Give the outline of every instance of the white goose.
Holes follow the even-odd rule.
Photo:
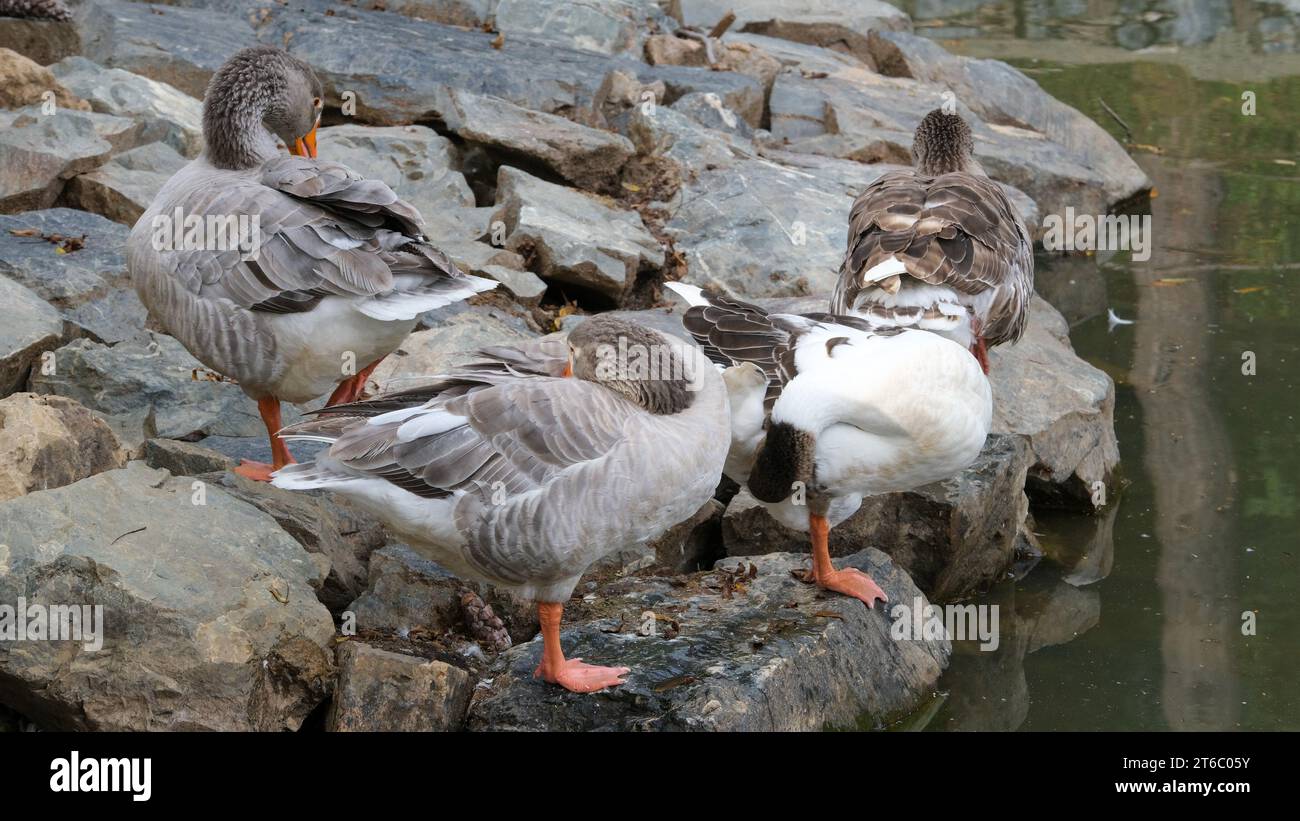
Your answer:
[[[975,460],[988,434],[993,410],[985,346],[1018,339],[1025,325],[1032,286],[1032,255],[1026,231],[1000,189],[985,177],[972,158],[970,130],[960,117],[933,111],[918,126],[913,150],[917,169],[884,175],[857,200],[852,210],[849,245],[830,314],[780,314],[680,283],[667,283],[691,305],[682,322],[713,361],[723,367],[730,400],[731,444],[724,472],[747,488],[783,525],[810,532],[813,558],[810,579],[821,586],[872,603],[888,598],[871,578],[857,569],[835,570],[829,555],[829,529],[857,511],[863,496],[905,490],[952,476]]]
[[[236,472],[260,480],[294,460],[276,433],[281,426],[280,402],[307,402],[333,390],[330,404],[357,399],[374,367],[409,335],[419,314],[494,287],[494,282],[464,274],[420,233],[421,216],[382,182],[363,179],[342,165],[316,160],[315,136],[322,106],[322,86],[308,65],[273,47],[255,47],[239,51],[213,75],[204,102],[205,151],[170,178],[134,227],[128,243],[128,265],[138,294],[156,320],[204,365],[235,380],[257,404],[271,440],[273,465],[245,462]]]
[[[562,656],[559,629],[563,606],[586,568],[603,555],[654,538],[695,513],[714,493],[728,448],[726,392],[716,371],[693,345],[622,320],[595,316],[576,328],[565,343],[543,340],[524,347],[483,350],[488,361],[460,368],[424,387],[320,411],[323,418],[289,427],[284,436],[328,442],[331,447],[311,464],[291,465],[274,474],[274,485],[294,489],[323,488],[343,494],[374,513],[415,548],[462,577],[488,582],[537,601],[544,647],[536,675],[578,693],[620,684],[627,668],[593,666]]]

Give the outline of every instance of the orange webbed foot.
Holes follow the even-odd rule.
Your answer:
[[[241,460],[240,466],[233,468],[233,472],[238,475],[242,476],[253,481],[264,482],[270,482],[272,473],[279,468],[270,464],[248,460]]]
[[[609,687],[617,686],[625,683],[621,677],[631,671],[626,667],[603,667],[582,663],[580,658],[565,659],[557,668],[543,669],[545,665],[539,665],[534,674],[534,678],[539,677],[548,682],[557,684],[572,692],[579,693],[590,693]]]
[[[815,580],[818,585],[826,589],[859,599],[870,608],[874,608],[874,601],[888,602],[888,596],[869,575],[857,569],[849,568],[842,570],[834,570]]]

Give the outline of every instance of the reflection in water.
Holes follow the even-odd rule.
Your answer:
[[[1293,652],[1300,625],[1299,491],[1291,455],[1300,445],[1293,408],[1300,346],[1300,239],[1290,222],[1300,210],[1297,143],[1300,61],[1284,62],[1248,81],[1227,76],[1241,68],[1205,71],[1206,61],[1219,59],[1204,46],[1097,60],[1082,39],[1112,38],[1124,19],[1115,2],[1016,4],[1020,37],[1033,36],[1035,21],[1058,20],[1070,42],[1043,44],[1055,60],[1086,54],[1072,65],[1026,58],[1017,63],[1052,93],[1116,131],[1096,101],[1103,97],[1133,129],[1135,143],[1158,146],[1164,153],[1135,153],[1160,193],[1147,207],[1154,218],[1154,256],[1140,265],[1125,254],[1042,258],[1039,262],[1038,290],[1067,316],[1076,351],[1117,381],[1116,420],[1126,487],[1100,517],[1086,518],[1035,512],[1046,559],[1021,582],[1003,584],[977,601],[1004,607],[1002,645],[994,654],[960,645],[921,724],[926,729],[1300,729],[1300,658]],[[1221,47],[1223,38],[1274,13],[1260,3],[1206,5],[1202,17],[1169,2],[1147,6],[1183,16],[1185,29],[1160,20],[1159,42],[1195,42],[1208,32]],[[1240,373],[1243,351],[1254,351],[1270,370],[1250,379]],[[1243,87],[1269,102],[1255,118],[1240,112]],[[987,4],[936,3],[946,26],[959,6],[987,16]],[[1259,613],[1260,635],[1242,636],[1242,613]],[[1086,12],[1092,29],[1070,29],[1065,22]],[[1136,323],[1108,328],[1107,308]]]
[[[1291,53],[1300,49],[1300,3],[1290,0],[1279,2],[1243,2],[1239,0],[1157,0],[1141,3],[1110,0],[893,0],[893,4],[912,15],[917,30],[937,39],[1012,38],[1027,40],[1066,40],[1118,47],[1131,51],[1171,45],[1192,46],[1207,44],[1223,36],[1244,35],[1246,46],[1259,53]]]
[[[1202,164],[1184,163],[1177,169],[1157,159],[1144,165],[1161,195],[1161,207],[1153,209],[1159,247],[1150,265],[1132,267],[1139,290],[1135,353],[1131,379],[1142,407],[1145,428],[1143,460],[1153,482],[1159,515],[1155,527],[1161,550],[1157,579],[1163,599],[1164,715],[1171,728],[1190,730],[1231,729],[1237,721],[1230,645],[1236,607],[1226,588],[1232,574],[1231,520],[1222,512],[1231,506],[1233,468],[1227,438],[1216,410],[1211,406],[1206,377],[1213,274],[1205,274],[1179,286],[1161,287],[1154,283],[1170,279],[1183,263],[1195,263],[1197,249],[1214,249],[1220,192],[1217,173]]]

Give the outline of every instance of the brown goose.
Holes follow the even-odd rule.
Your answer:
[[[918,328],[938,332],[969,348],[987,374],[987,347],[1017,340],[1023,332],[1033,288],[1033,256],[1028,230],[1000,187],[987,177],[972,155],[973,142],[970,128],[960,116],[935,109],[922,120],[915,133],[913,147],[914,168],[885,174],[858,197],[851,210],[847,251],[832,300],[831,313],[858,315],[877,325]]]
[[[204,365],[235,380],[257,404],[272,443],[273,465],[245,462],[236,471],[259,481],[294,459],[276,433],[281,427],[280,401],[307,402],[332,391],[330,403],[356,400],[375,365],[405,339],[422,313],[493,287],[496,283],[464,274],[421,234],[421,215],[381,181],[363,179],[343,165],[316,160],[315,136],[322,107],[322,86],[309,66],[277,48],[255,47],[239,51],[213,75],[204,102],[205,151],[170,178],[134,227],[128,245],[128,264],[137,292],[156,320]]]

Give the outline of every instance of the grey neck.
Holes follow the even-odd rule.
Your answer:
[[[205,118],[204,126],[205,140],[204,155],[214,167],[232,170],[245,170],[257,167],[282,153],[280,141],[263,125],[261,112],[250,108],[238,109],[231,107],[223,118]]]

